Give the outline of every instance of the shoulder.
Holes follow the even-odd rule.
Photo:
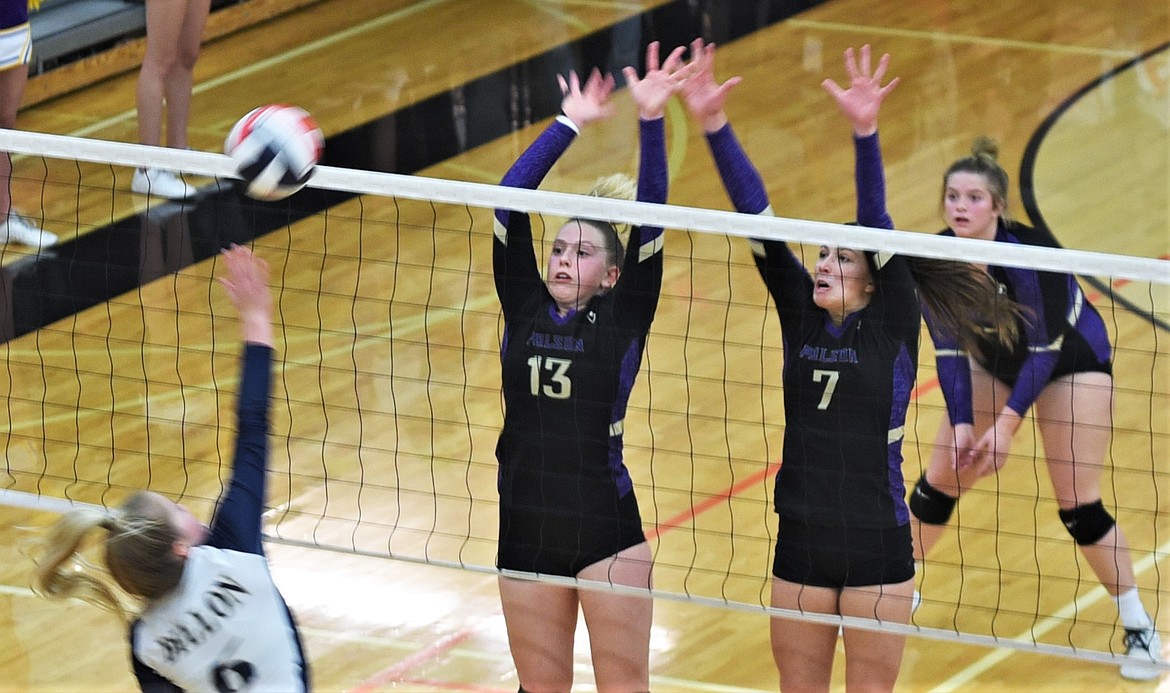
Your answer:
[[[1017,221],[1000,221],[999,236],[1006,236],[1005,240],[1035,246],[1059,248],[1061,245],[1050,231],[1042,227],[1032,227]]]

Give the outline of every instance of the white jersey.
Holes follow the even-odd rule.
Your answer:
[[[286,606],[271,578],[265,556],[203,545],[191,547],[179,586],[169,595],[153,602],[134,625],[132,633],[132,652],[138,664],[145,665],[185,691],[207,691],[215,693],[269,691],[283,693],[305,690],[304,662],[296,630]]]

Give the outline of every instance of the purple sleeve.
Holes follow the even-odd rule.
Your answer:
[[[630,229],[623,266],[618,285],[617,298],[621,307],[618,313],[631,322],[635,329],[643,331],[648,329],[655,315],[660,294],[663,268],[663,228],[653,226],[634,226]],[[640,140],[640,160],[637,193],[637,201],[662,204],[666,202],[668,187],[664,135],[664,119],[639,120]]]
[[[493,272],[496,289],[506,317],[543,285],[531,235],[531,220],[527,214],[498,208],[495,213],[493,240]],[[551,168],[574,140],[577,133],[565,116],[560,116],[526,149],[506,173],[501,181],[502,186],[533,189],[539,185]]]
[[[577,133],[571,126],[566,123],[562,116],[557,118],[521,155],[505,174],[500,184],[504,186],[531,189],[537,188],[551,168],[574,140]],[[496,218],[501,225],[507,226],[509,210],[496,209]]]
[[[759,214],[769,207],[768,197],[762,179],[742,148],[729,123],[716,132],[707,134],[707,139],[720,175],[729,196],[737,211],[742,213]]]
[[[973,413],[971,372],[967,353],[962,349],[957,340],[937,326],[930,312],[924,305],[922,309],[922,316],[925,320],[934,345],[938,381],[944,397],[951,425],[974,424]]]
[[[1026,343],[1028,352],[1006,404],[1021,416],[1025,415],[1038,396],[1048,384],[1059,357],[1063,333],[1053,328],[1046,312],[1046,304],[1041,282],[1041,273],[1031,268],[1004,268],[1014,290],[1016,300],[1033,312],[1029,319],[1024,321]],[[1051,316],[1055,319],[1064,316]]]
[[[949,418],[952,425],[973,424],[972,389],[970,363],[965,354],[936,355],[937,374],[940,386],[943,392]]]
[[[0,30],[8,30],[29,23],[29,12],[27,0],[15,0],[1,3],[0,4]]]
[[[783,324],[799,319],[812,292],[812,281],[802,262],[784,242],[768,240],[751,240],[751,247],[757,268],[775,304]],[[731,127],[729,123],[716,132],[706,134],[714,160],[730,199],[738,212],[771,215],[770,205],[762,178],[742,148]]]
[[[208,544],[215,547],[263,555],[261,536],[261,515],[266,497],[266,477],[268,422],[270,395],[272,347],[248,342],[245,347],[237,407],[238,427],[232,475],[228,491],[221,500],[212,523]]]
[[[878,135],[876,132],[868,137],[854,137],[855,153],[855,180],[857,196],[857,223],[862,226],[876,228],[893,229],[894,225],[887,211],[884,172]]]
[[[639,120],[640,150],[640,160],[637,195],[637,201],[664,204],[667,199],[667,170],[664,135],[664,118],[649,120]],[[647,242],[662,233],[662,227],[641,227],[642,241]]]

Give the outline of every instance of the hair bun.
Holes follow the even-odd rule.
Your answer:
[[[587,195],[605,198],[631,201],[636,199],[637,187],[633,179],[621,172],[598,178],[594,183]]]
[[[973,140],[971,151],[972,155],[977,157],[982,156],[986,156],[993,160],[997,160],[999,149],[998,143],[990,137],[982,135]]]

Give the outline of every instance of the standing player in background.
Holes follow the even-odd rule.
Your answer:
[[[0,0],[0,129],[15,129],[17,117],[27,80],[32,51],[32,41],[29,20],[29,9],[39,7],[39,0]],[[39,248],[51,246],[57,242],[57,236],[38,227],[29,219],[17,213],[13,208],[11,194],[12,159],[8,152],[0,152],[0,243],[12,242]]]
[[[1029,408],[1033,408],[1062,522],[1118,607],[1128,659],[1120,666],[1123,677],[1140,680],[1156,678],[1160,672],[1149,664],[1160,655],[1160,639],[1138,595],[1132,560],[1126,538],[1101,501],[1101,479],[1112,432],[1112,381],[1111,347],[1103,320],[1084,295],[1073,274],[994,266],[987,268],[1007,295],[1028,308],[1027,318],[1020,321],[1017,340],[1007,345],[982,339],[969,349],[937,330],[928,316],[936,349],[937,368],[949,415],[940,427],[929,466],[911,493],[910,506],[915,518],[916,558],[922,560],[941,535],[960,496],[981,478],[1000,472],[1007,460],[1011,442]],[[943,178],[943,211],[948,228],[941,234],[1013,244],[1059,247],[1051,234],[1007,219],[1008,176],[997,161],[995,143],[983,138],[976,141],[971,154],[952,163]]]
[[[130,636],[134,672],[144,692],[253,690],[302,691],[309,689],[308,667],[296,625],[271,576],[261,541],[261,515],[265,498],[269,399],[273,348],[272,301],[267,284],[268,266],[245,247],[233,246],[222,253],[228,275],[220,280],[239,315],[245,344],[238,402],[238,433],[231,482],[209,529],[200,523],[187,509],[154,492],[135,492],[120,508],[108,512],[85,509],[70,511],[54,527],[37,570],[37,588],[42,594],[55,598],[77,596],[124,615],[121,601],[107,584],[75,568],[74,555],[88,534],[96,528],[104,529],[105,564],[120,588],[142,600],[143,609],[132,621]]]
[[[753,239],[753,256],[779,314],[784,346],[783,385],[786,423],[782,463],[775,488],[779,528],[773,569],[772,606],[783,609],[904,623],[909,622],[914,573],[909,518],[901,472],[903,425],[915,379],[920,327],[919,288],[931,309],[946,317],[956,335],[978,328],[962,318],[971,308],[995,301],[997,291],[987,275],[973,266],[821,245],[813,277],[785,242]],[[897,86],[898,78],[881,85],[890,58],[886,54],[871,71],[870,47],[862,46],[859,61],[851,48],[844,53],[850,87],[843,89],[830,79],[822,83],[853,127],[858,223],[866,227],[894,228],[886,209],[884,176],[876,123],[882,101]],[[703,129],[727,192],[739,213],[773,215],[762,180],[737,141],[724,110],[727,94],[740,80],[734,77],[720,85],[713,76],[715,46],[692,43],[692,59],[700,65],[682,89],[687,108]],[[829,690],[839,627],[775,617],[771,623],[772,649],[784,690]],[[845,627],[846,689],[892,690],[897,680],[906,639],[903,634]]]
[[[571,218],[556,234],[542,281],[527,213],[497,209],[493,256],[495,282],[505,321],[501,352],[505,420],[496,451],[499,464],[500,526],[497,566],[503,571],[538,573],[649,590],[651,583],[651,557],[629,473],[622,460],[623,419],[658,300],[662,275],[662,228],[631,227],[625,252],[617,229],[607,221]],[[573,643],[579,605],[588,626],[596,684],[599,691],[649,691],[649,640],[653,606],[649,595],[636,596],[529,581],[504,574],[498,580],[512,654],[523,692],[569,691],[573,678]],[[562,113],[521,156],[503,177],[502,185],[535,189],[584,126],[611,116],[614,80],[595,69],[582,85],[575,73],[561,79]],[[640,79],[633,67],[623,70],[638,113],[641,145],[637,200],[664,203],[667,195],[663,113],[682,76],[681,46],[660,65],[656,41],[647,50],[645,75]],[[628,179],[609,177],[598,187],[633,186]],[[612,197],[596,187],[593,194]]]
[[[200,52],[202,35],[210,10],[211,0],[145,0],[146,20],[146,50],[138,80],[136,98],[140,144],[159,146],[162,142],[163,118],[164,109],[166,114],[166,147],[188,149],[188,127],[193,84],[193,70]],[[174,199],[185,199],[193,196],[197,189],[172,171],[158,168],[135,169],[131,184],[132,192]]]

